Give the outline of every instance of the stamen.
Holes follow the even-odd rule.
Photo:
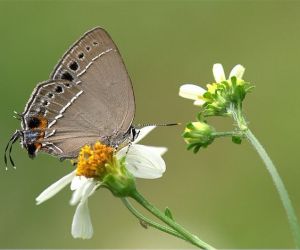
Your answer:
[[[105,173],[106,169],[105,165],[110,162],[112,161],[114,149],[113,148],[100,143],[101,142],[97,142],[92,146],[86,145],[82,147],[78,157],[77,167],[76,174],[79,176],[84,176],[88,178],[95,178],[100,177]]]

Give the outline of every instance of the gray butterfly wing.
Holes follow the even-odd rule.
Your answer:
[[[54,85],[61,84],[59,81],[70,82],[72,87],[67,89],[65,85],[61,85],[64,91],[60,94],[61,101],[58,101],[58,105],[63,104],[61,107],[57,108],[58,115],[53,116],[48,124],[48,136],[43,139],[43,146],[41,150],[60,157],[67,157],[72,158],[77,156],[80,149],[83,145],[93,143],[98,140],[111,145],[117,145],[125,140],[127,136],[134,117],[135,109],[134,95],[130,79],[120,54],[116,46],[106,31],[100,28],[96,28],[88,32],[69,49],[55,68],[51,76]],[[67,95],[67,92],[73,90],[74,96]]]
[[[21,123],[24,134],[23,140],[30,156],[35,156],[34,152],[37,148],[50,154],[60,157],[76,157],[79,150],[84,144],[92,143],[101,138],[97,129],[92,129],[89,124],[83,121],[83,117],[78,117],[75,113],[73,117],[63,115],[68,112],[66,111],[80,96],[83,92],[75,83],[64,80],[51,80],[38,84],[33,92],[26,106],[22,116],[22,123]],[[70,139],[72,142],[67,149],[62,145]],[[59,126],[60,119],[63,119],[66,126]],[[81,132],[85,130],[85,134]]]

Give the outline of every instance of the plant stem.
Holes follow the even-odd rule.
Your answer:
[[[282,203],[286,212],[289,224],[293,234],[295,243],[297,248],[299,249],[300,247],[300,230],[297,218],[295,211],[293,207],[287,191],[281,178],[276,168],[266,151],[251,131],[248,129],[245,133],[246,136],[253,146],[261,158],[265,165],[268,171],[271,176],[275,186],[279,194]]]
[[[243,134],[239,133],[235,132],[237,131],[228,131],[224,132],[214,132],[211,134],[214,138],[225,137],[227,136],[230,137],[237,135],[239,135],[239,136]]]
[[[276,188],[283,206],[287,215],[288,222],[291,229],[296,246],[299,250],[300,246],[300,229],[295,211],[293,207],[287,191],[281,178],[274,164],[264,148],[248,127],[245,119],[242,113],[242,108],[241,104],[231,108],[233,117],[241,131],[243,131],[245,135],[259,155],[264,163],[266,168],[270,175]]]
[[[180,238],[184,240],[186,240],[186,238],[173,229],[155,222],[149,219],[142,214],[137,210],[134,207],[129,201],[127,198],[121,198],[121,199],[123,203],[133,215],[141,221],[146,223],[146,225],[148,225],[159,230],[174,236]]]
[[[131,193],[131,197],[137,201],[140,204],[147,210],[159,219],[165,223],[176,231],[183,236],[186,240],[200,248],[205,249],[212,250],[216,248],[214,248],[208,244],[202,241],[196,236],[187,231],[187,230],[177,223],[172,219],[167,216],[153,205],[146,200],[137,190],[136,190]]]

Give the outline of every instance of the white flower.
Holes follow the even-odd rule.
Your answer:
[[[117,152],[117,158],[119,159],[126,155],[127,150],[128,152],[126,158],[126,167],[135,177],[149,179],[153,179],[161,177],[164,172],[165,172],[166,168],[165,162],[161,156],[168,150],[164,147],[155,147],[136,144],[140,141],[156,127],[154,126],[149,126],[140,130],[138,137],[133,143],[133,144],[129,146],[129,151],[128,146],[123,148]]]
[[[179,96],[189,99],[194,100],[194,105],[199,106],[203,105],[205,102],[204,97],[203,99],[203,94],[207,92],[207,90],[199,86],[192,84],[185,84],[180,87],[179,94]],[[226,78],[222,64],[214,64],[213,67],[213,73],[215,80],[216,84],[226,80]],[[231,70],[228,81],[229,80],[234,76],[238,79],[242,79],[245,69],[242,65],[238,64]],[[214,88],[214,85],[209,84],[207,88]]]
[[[205,102],[203,99],[203,95],[207,90],[199,86],[192,84],[185,84],[181,86],[179,92],[179,96],[189,99],[194,100],[194,105],[199,106],[203,105]]]
[[[225,74],[224,71],[222,64],[214,64],[213,67],[213,73],[216,83],[219,83],[226,80]],[[232,69],[227,80],[229,80],[234,76],[238,79],[242,79],[243,75],[245,71],[245,69],[242,65],[238,64]]]
[[[100,181],[93,178],[87,178],[83,176],[76,176],[76,170],[62,178],[50,186],[39,195],[36,199],[36,203],[40,204],[51,198],[66,186],[71,183],[71,189],[73,193],[70,203],[72,205],[77,205],[77,207],[73,219],[71,232],[73,237],[76,238],[88,239],[92,237],[93,231],[88,205],[88,199],[97,189],[101,185]],[[136,144],[155,128],[155,126],[148,126],[140,130],[138,138],[129,146],[123,148],[115,154],[118,160],[119,159],[126,155],[125,165],[129,172],[136,177],[141,178],[152,179],[161,177],[164,172],[165,172],[166,168],[165,162],[161,156],[168,150],[164,147],[154,147]]]

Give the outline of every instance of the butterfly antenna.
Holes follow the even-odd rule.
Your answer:
[[[16,111],[14,111],[14,114],[16,114],[12,117],[18,120],[22,120],[23,115],[19,113]]]
[[[6,153],[10,144],[11,140],[7,143],[5,150],[4,156],[4,160],[6,167],[7,170],[7,157]]]
[[[150,126],[157,126],[161,127],[166,126],[172,126],[181,125],[181,123],[167,123],[163,124],[138,124],[134,126],[134,128],[139,129]]]
[[[8,153],[9,159],[12,166],[15,166],[14,162],[11,156],[13,144],[17,141],[18,137],[19,139],[22,133],[21,131],[17,130],[12,136],[6,146],[4,156],[4,160],[6,167],[7,170],[7,151]]]
[[[14,116],[12,117],[18,120],[21,121],[21,118],[18,116]]]

